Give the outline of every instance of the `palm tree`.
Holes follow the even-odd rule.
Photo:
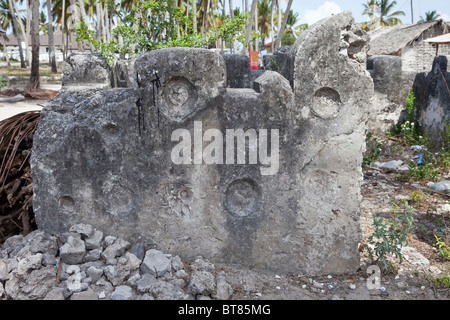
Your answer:
[[[258,28],[260,33],[264,35],[262,39],[262,45],[264,48],[265,44],[265,38],[269,36],[270,36],[271,24],[271,3],[270,5],[271,0],[260,0],[258,4],[257,13]]]
[[[39,49],[40,45],[39,30],[39,20],[40,16],[39,11],[39,0],[31,0],[32,19],[31,24],[31,29],[32,51],[32,55],[31,70],[30,81],[27,88],[30,91],[38,90],[40,85],[39,80]]]
[[[1,0],[0,3],[0,25],[3,30],[5,30],[12,26],[11,20],[12,22],[12,20],[9,8],[9,1],[7,0]]]
[[[246,32],[245,37],[246,41],[250,46],[251,48],[250,38],[253,25],[257,12],[257,8],[258,0],[254,0],[252,1],[251,12],[250,10],[251,14],[250,20],[246,28]],[[246,54],[248,49],[249,48],[245,48]]]
[[[371,17],[375,16],[379,12],[379,8],[378,1],[376,0],[371,0],[364,4],[363,5],[364,9],[362,13],[362,15],[369,15],[369,17]]]
[[[9,9],[9,4],[7,0],[1,0],[0,3],[0,26],[3,30],[7,30],[10,27],[12,27],[12,20]],[[9,58],[8,60],[7,54],[7,50],[6,50],[8,38],[6,34],[7,33],[2,33],[1,36],[3,40],[2,42],[3,46],[3,51],[4,59],[8,62],[8,66],[10,65]]]
[[[294,0],[289,0],[285,14],[282,21],[280,29],[279,28],[278,33],[275,48],[278,49],[281,45],[282,37],[287,24],[287,22],[293,1]],[[286,14],[287,13],[289,14]]]
[[[399,24],[402,24],[402,21],[397,17],[400,16],[406,16],[405,12],[401,11],[396,11],[392,13],[391,12],[397,4],[397,1],[392,1],[392,3],[389,3],[389,0],[380,0],[379,4],[380,10],[380,22],[382,26],[391,26]]]
[[[47,7],[48,21],[48,31],[49,51],[49,62],[51,66],[51,72],[53,73],[57,73],[56,60],[55,53],[55,49],[53,33],[53,24],[51,0],[46,0]]]
[[[440,18],[440,14],[438,14],[436,10],[432,10],[434,11],[429,11],[425,13],[425,19],[422,15],[418,23],[422,23],[427,22],[438,20]]]
[[[363,28],[367,30],[371,30],[381,26],[392,26],[403,23],[398,16],[405,16],[405,13],[402,11],[398,11],[392,12],[397,4],[397,1],[392,1],[390,4],[389,0],[381,0],[377,1],[373,0],[369,0],[366,4],[363,4],[364,8],[363,15],[368,15],[371,21],[363,23]]]
[[[13,10],[14,7],[13,2],[15,0],[8,0],[10,17],[15,17],[11,19],[15,36],[16,36],[18,44],[19,53],[21,64],[21,68],[26,68],[26,64],[24,58],[23,51],[19,29],[17,25],[17,20]]]

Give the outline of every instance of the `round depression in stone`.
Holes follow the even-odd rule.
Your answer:
[[[173,77],[162,85],[160,98],[161,106],[161,112],[166,116],[172,120],[178,121],[183,120],[187,117],[194,111],[197,98],[197,91],[195,86],[190,81],[183,77]]]
[[[251,179],[247,178],[239,179],[232,182],[228,187],[226,191],[225,198],[225,207],[227,211],[233,215],[240,217],[246,217],[252,215],[258,211],[260,207],[261,195],[260,188],[256,182]]]

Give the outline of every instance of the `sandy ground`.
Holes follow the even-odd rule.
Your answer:
[[[24,101],[15,102],[11,103],[0,103],[0,121],[1,121],[17,114],[24,112],[36,110],[41,110],[48,102],[48,100],[40,100],[28,99]],[[59,91],[62,85],[58,84],[45,84],[40,87],[43,89]]]

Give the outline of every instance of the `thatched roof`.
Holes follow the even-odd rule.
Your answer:
[[[430,38],[423,41],[432,44],[450,44],[450,33],[446,34],[432,38]]]
[[[446,33],[450,31],[450,25],[440,20],[412,25],[399,25],[391,27],[380,27],[370,32],[369,33],[371,37],[369,54],[370,56],[379,55],[395,55],[400,56],[404,48],[416,40],[421,39],[422,36],[426,31],[431,29],[438,25],[441,25],[443,32],[439,34],[435,34],[434,36],[441,35],[442,33]]]

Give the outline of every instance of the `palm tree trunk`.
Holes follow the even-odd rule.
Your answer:
[[[233,0],[229,0],[230,17],[232,20],[234,17],[234,11]],[[234,53],[235,51],[235,42],[233,41],[231,41],[230,50],[231,48],[231,53]]]
[[[254,18],[255,23],[255,27],[254,28],[257,33],[258,31],[258,8],[256,8],[256,13]],[[253,50],[258,51],[259,51],[259,43],[258,43],[259,41],[257,37],[255,40],[255,49]]]
[[[65,62],[67,54],[66,47],[65,34],[64,34],[66,22],[65,24],[65,19],[66,7],[65,9],[66,1],[64,0],[62,0],[62,25],[61,29],[62,33],[62,40],[61,42],[63,55],[63,59]]]
[[[278,48],[281,46],[281,42],[284,31],[286,27],[287,21],[289,14],[291,6],[292,6],[293,0],[289,0],[288,5],[283,18],[282,24],[279,30],[278,29],[278,34],[275,47]]]
[[[119,35],[118,38],[118,42],[120,46],[122,46],[124,45],[124,41],[122,36]],[[114,14],[117,9],[118,5],[120,4],[120,0],[114,0]],[[118,20],[119,19],[116,14],[116,18],[114,22],[114,27],[117,27],[119,23]]]
[[[250,48],[244,48],[247,54],[249,49],[252,50],[252,45],[250,42],[251,39],[250,39],[253,23],[254,20],[256,15],[257,10],[257,6],[258,0],[253,0],[251,10],[251,15],[250,20],[247,26],[246,31],[246,42]]]
[[[277,0],[278,17],[277,24],[277,32],[281,29],[282,13],[281,6],[280,1],[281,3],[281,0]]]
[[[208,18],[209,14],[210,0],[206,0],[206,7],[204,11],[203,21],[202,28],[202,34],[205,34],[208,28]]]
[[[31,72],[30,81],[28,86],[28,90],[31,91],[39,89],[40,84],[39,83],[39,49],[40,45],[39,30],[39,0],[31,0],[32,16],[31,31],[32,49],[32,53]]]
[[[272,54],[274,51],[274,13],[274,1],[276,0],[271,0],[271,44]]]
[[[196,34],[197,31],[197,11],[196,0],[192,0],[193,4],[192,6],[193,14],[193,30]]]
[[[101,3],[97,2],[96,5],[96,16],[97,20],[96,31],[96,41],[99,42],[101,41],[102,35],[102,19],[103,15],[102,12],[102,8]]]
[[[22,46],[20,34],[18,28],[17,23],[13,9],[13,1],[15,0],[9,0],[9,9],[11,17],[12,17],[12,21],[14,32],[16,36],[18,43],[19,54],[21,63],[21,68],[26,68],[26,66],[24,58]]]
[[[15,0],[12,1],[14,7],[14,11],[15,11],[17,16],[17,20],[19,24],[22,35],[24,37],[25,47],[25,60],[27,65],[29,65],[29,46],[28,39],[25,28],[24,26]]]
[[[27,0],[27,7],[26,34],[25,38],[29,41],[31,32],[31,5],[30,1],[32,0]],[[28,66],[31,59],[31,54],[30,50],[27,49],[26,52],[26,60]]]
[[[52,15],[51,4],[51,0],[46,1],[47,5],[48,23],[48,31],[49,51],[49,60],[51,67],[51,72],[53,73],[57,73],[56,61],[55,54],[55,49],[53,31],[53,26],[52,22],[53,20]]]
[[[87,24],[86,15],[84,4],[84,1],[82,0],[78,0],[78,4],[80,9],[81,22],[82,21],[86,24]]]
[[[80,14],[81,20],[87,26],[88,24],[85,7],[84,5],[84,1],[82,0],[78,0],[80,10]],[[92,53],[94,50],[93,44],[89,43],[89,46]],[[84,41],[80,41],[83,43],[83,48],[84,46]]]
[[[71,21],[72,21],[77,24],[81,21],[80,20],[79,14],[80,14],[78,6],[76,0],[70,0],[71,16]],[[82,42],[80,41],[81,42],[77,42],[78,50],[82,52],[84,52],[84,46]],[[72,28],[74,27],[73,25]],[[72,29],[71,31],[73,31]]]

